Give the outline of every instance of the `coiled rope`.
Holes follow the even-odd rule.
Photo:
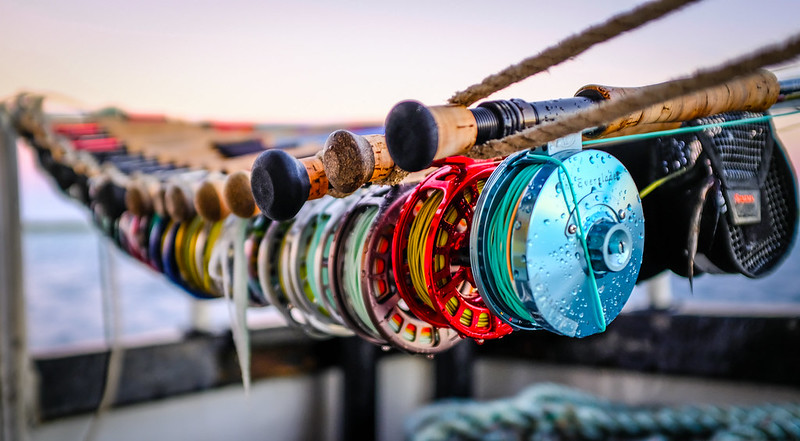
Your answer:
[[[488,158],[507,155],[513,152],[546,144],[546,143],[589,128],[602,126],[638,110],[672,99],[712,87],[743,75],[751,73],[760,68],[782,62],[800,55],[800,34],[796,34],[781,43],[764,47],[750,54],[715,67],[699,70],[691,76],[668,82],[639,88],[634,92],[618,99],[603,101],[594,106],[563,117],[557,120],[543,123],[499,140],[495,140],[473,147],[468,156],[479,158]]]
[[[449,103],[468,106],[498,91],[578,55],[596,44],[604,42],[631,30],[635,29],[651,21],[656,20],[689,4],[700,0],[659,0],[646,3],[626,12],[614,16],[602,23],[590,27],[578,34],[573,35],[548,48],[536,55],[510,66],[495,74],[489,76],[480,82],[456,93],[449,99]]]
[[[530,387],[516,397],[488,402],[453,401],[430,405],[418,411],[406,421],[406,438],[411,441],[498,440],[543,440],[547,439],[600,440],[621,438],[674,439],[704,439],[716,441],[800,439],[800,404],[796,403],[743,406],[690,405],[684,406],[631,406],[604,400],[577,390],[554,384],[541,384]]]

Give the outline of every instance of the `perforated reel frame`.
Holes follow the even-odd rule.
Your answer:
[[[333,204],[326,208],[326,213],[329,217],[322,231],[318,247],[315,251],[314,281],[317,285],[316,290],[321,295],[317,299],[337,323],[344,325],[344,320],[339,312],[338,307],[335,301],[330,281],[330,263],[332,254],[335,249],[334,239],[348,210],[356,203],[360,195],[353,194],[346,198],[336,199]]]
[[[403,279],[403,283],[398,283],[401,295],[414,313],[424,317],[434,316],[437,321],[432,323],[450,326],[462,335],[480,340],[498,338],[511,332],[511,327],[497,319],[485,305],[476,287],[470,266],[467,251],[473,211],[479,195],[478,182],[488,178],[497,163],[496,161],[476,161],[465,158],[450,158],[440,163],[442,167],[424,180],[409,198],[404,207],[395,237],[394,254],[395,261],[406,262],[409,234],[416,207],[439,191],[444,195],[432,218],[430,231],[424,241],[425,256],[428,263],[424,266],[425,283],[434,305],[433,309],[422,301],[410,281],[408,264],[394,270],[396,279]],[[448,308],[454,309],[452,314]]]
[[[296,309],[291,303],[285,291],[285,282],[281,280],[281,272],[282,268],[281,256],[285,247],[285,237],[293,221],[279,222],[271,222],[258,249],[258,275],[262,290],[269,301],[284,318],[289,326],[301,330],[311,337],[321,339],[330,337],[326,334],[319,331],[307,322],[304,315],[299,311],[292,312]]]
[[[332,201],[331,196],[306,204],[296,218],[286,237],[286,258],[283,262],[288,283],[287,292],[291,303],[304,314],[309,324],[324,333],[336,336],[352,336],[352,332],[337,322],[319,306],[314,304],[308,296],[306,289],[310,290],[306,265],[306,258],[312,237],[318,222],[318,217]]]
[[[374,344],[383,346],[389,342],[381,335],[370,330],[367,324],[363,323],[351,305],[344,287],[343,271],[346,264],[346,245],[358,219],[368,208],[380,205],[381,198],[389,192],[390,187],[376,187],[368,189],[364,196],[351,206],[342,218],[339,228],[335,234],[331,248],[328,264],[329,284],[337,310],[346,326],[352,330],[360,337]],[[357,251],[364,253],[364,249]]]
[[[363,276],[362,293],[368,314],[377,330],[393,347],[407,352],[431,354],[446,350],[462,340],[457,333],[448,327],[439,327],[420,319],[413,314],[399,295],[394,280],[392,254],[393,233],[396,228],[400,212],[407,198],[413,190],[413,186],[408,185],[394,188],[379,201],[379,210],[375,222],[371,228],[365,245],[366,253],[361,272]],[[371,199],[363,203],[373,203]]]

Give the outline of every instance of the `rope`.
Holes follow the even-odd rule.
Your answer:
[[[412,441],[465,440],[497,439],[508,440],[549,439],[598,440],[623,438],[652,439],[660,435],[666,439],[706,439],[714,441],[800,439],[800,404],[794,403],[777,405],[769,404],[748,407],[699,405],[683,406],[631,406],[607,401],[567,387],[551,384],[541,384],[528,388],[516,397],[483,403],[455,401],[430,405],[413,414],[406,424],[407,439]]]
[[[578,55],[596,44],[607,41],[621,34],[641,26],[649,22],[660,18],[689,4],[700,0],[656,0],[639,6],[631,10],[612,17],[604,23],[592,26],[580,33],[573,35],[546,49],[537,55],[525,59],[519,63],[508,67],[498,73],[489,76],[479,83],[471,86],[464,90],[456,93],[449,99],[449,103],[468,106],[494,93],[535,74],[539,73]]]
[[[612,100],[603,101],[594,106],[563,117],[558,120],[544,123],[509,136],[500,140],[490,141],[482,145],[473,147],[468,156],[480,158],[488,158],[507,155],[517,151],[542,145],[570,134],[579,132],[587,128],[602,126],[638,110],[711,87],[752,72],[762,67],[782,62],[797,56],[800,52],[800,34],[796,34],[782,43],[764,47],[748,55],[712,68],[697,71],[693,76],[659,84],[643,87],[627,96]]]

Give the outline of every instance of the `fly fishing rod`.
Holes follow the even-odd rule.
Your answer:
[[[386,141],[390,155],[399,168],[409,171],[426,169],[434,160],[468,153],[473,146],[504,137],[531,127],[552,121],[607,100],[615,101],[633,93],[638,89],[592,85],[580,88],[575,97],[537,102],[529,102],[520,99],[487,101],[472,109],[456,105],[426,106],[416,101],[404,101],[396,105],[389,113],[386,120]],[[652,124],[688,121],[697,118],[732,111],[765,111],[777,102],[780,95],[789,93],[796,83],[779,83],[773,73],[763,70],[754,74],[736,79],[700,92],[662,102],[618,119],[602,127],[596,127],[583,133],[589,139],[612,136],[623,129],[649,131]]]

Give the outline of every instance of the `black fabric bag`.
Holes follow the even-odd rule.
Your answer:
[[[640,191],[661,180],[659,185],[642,199],[645,219],[645,249],[639,280],[645,280],[668,269],[682,276],[691,276],[703,273],[739,273],[752,278],[763,276],[778,265],[790,249],[796,233],[798,213],[796,179],[788,157],[769,120],[702,129],[698,132],[618,144],[601,148],[617,157],[629,170]],[[764,116],[758,113],[734,112],[695,120],[683,125],[696,126]]]

